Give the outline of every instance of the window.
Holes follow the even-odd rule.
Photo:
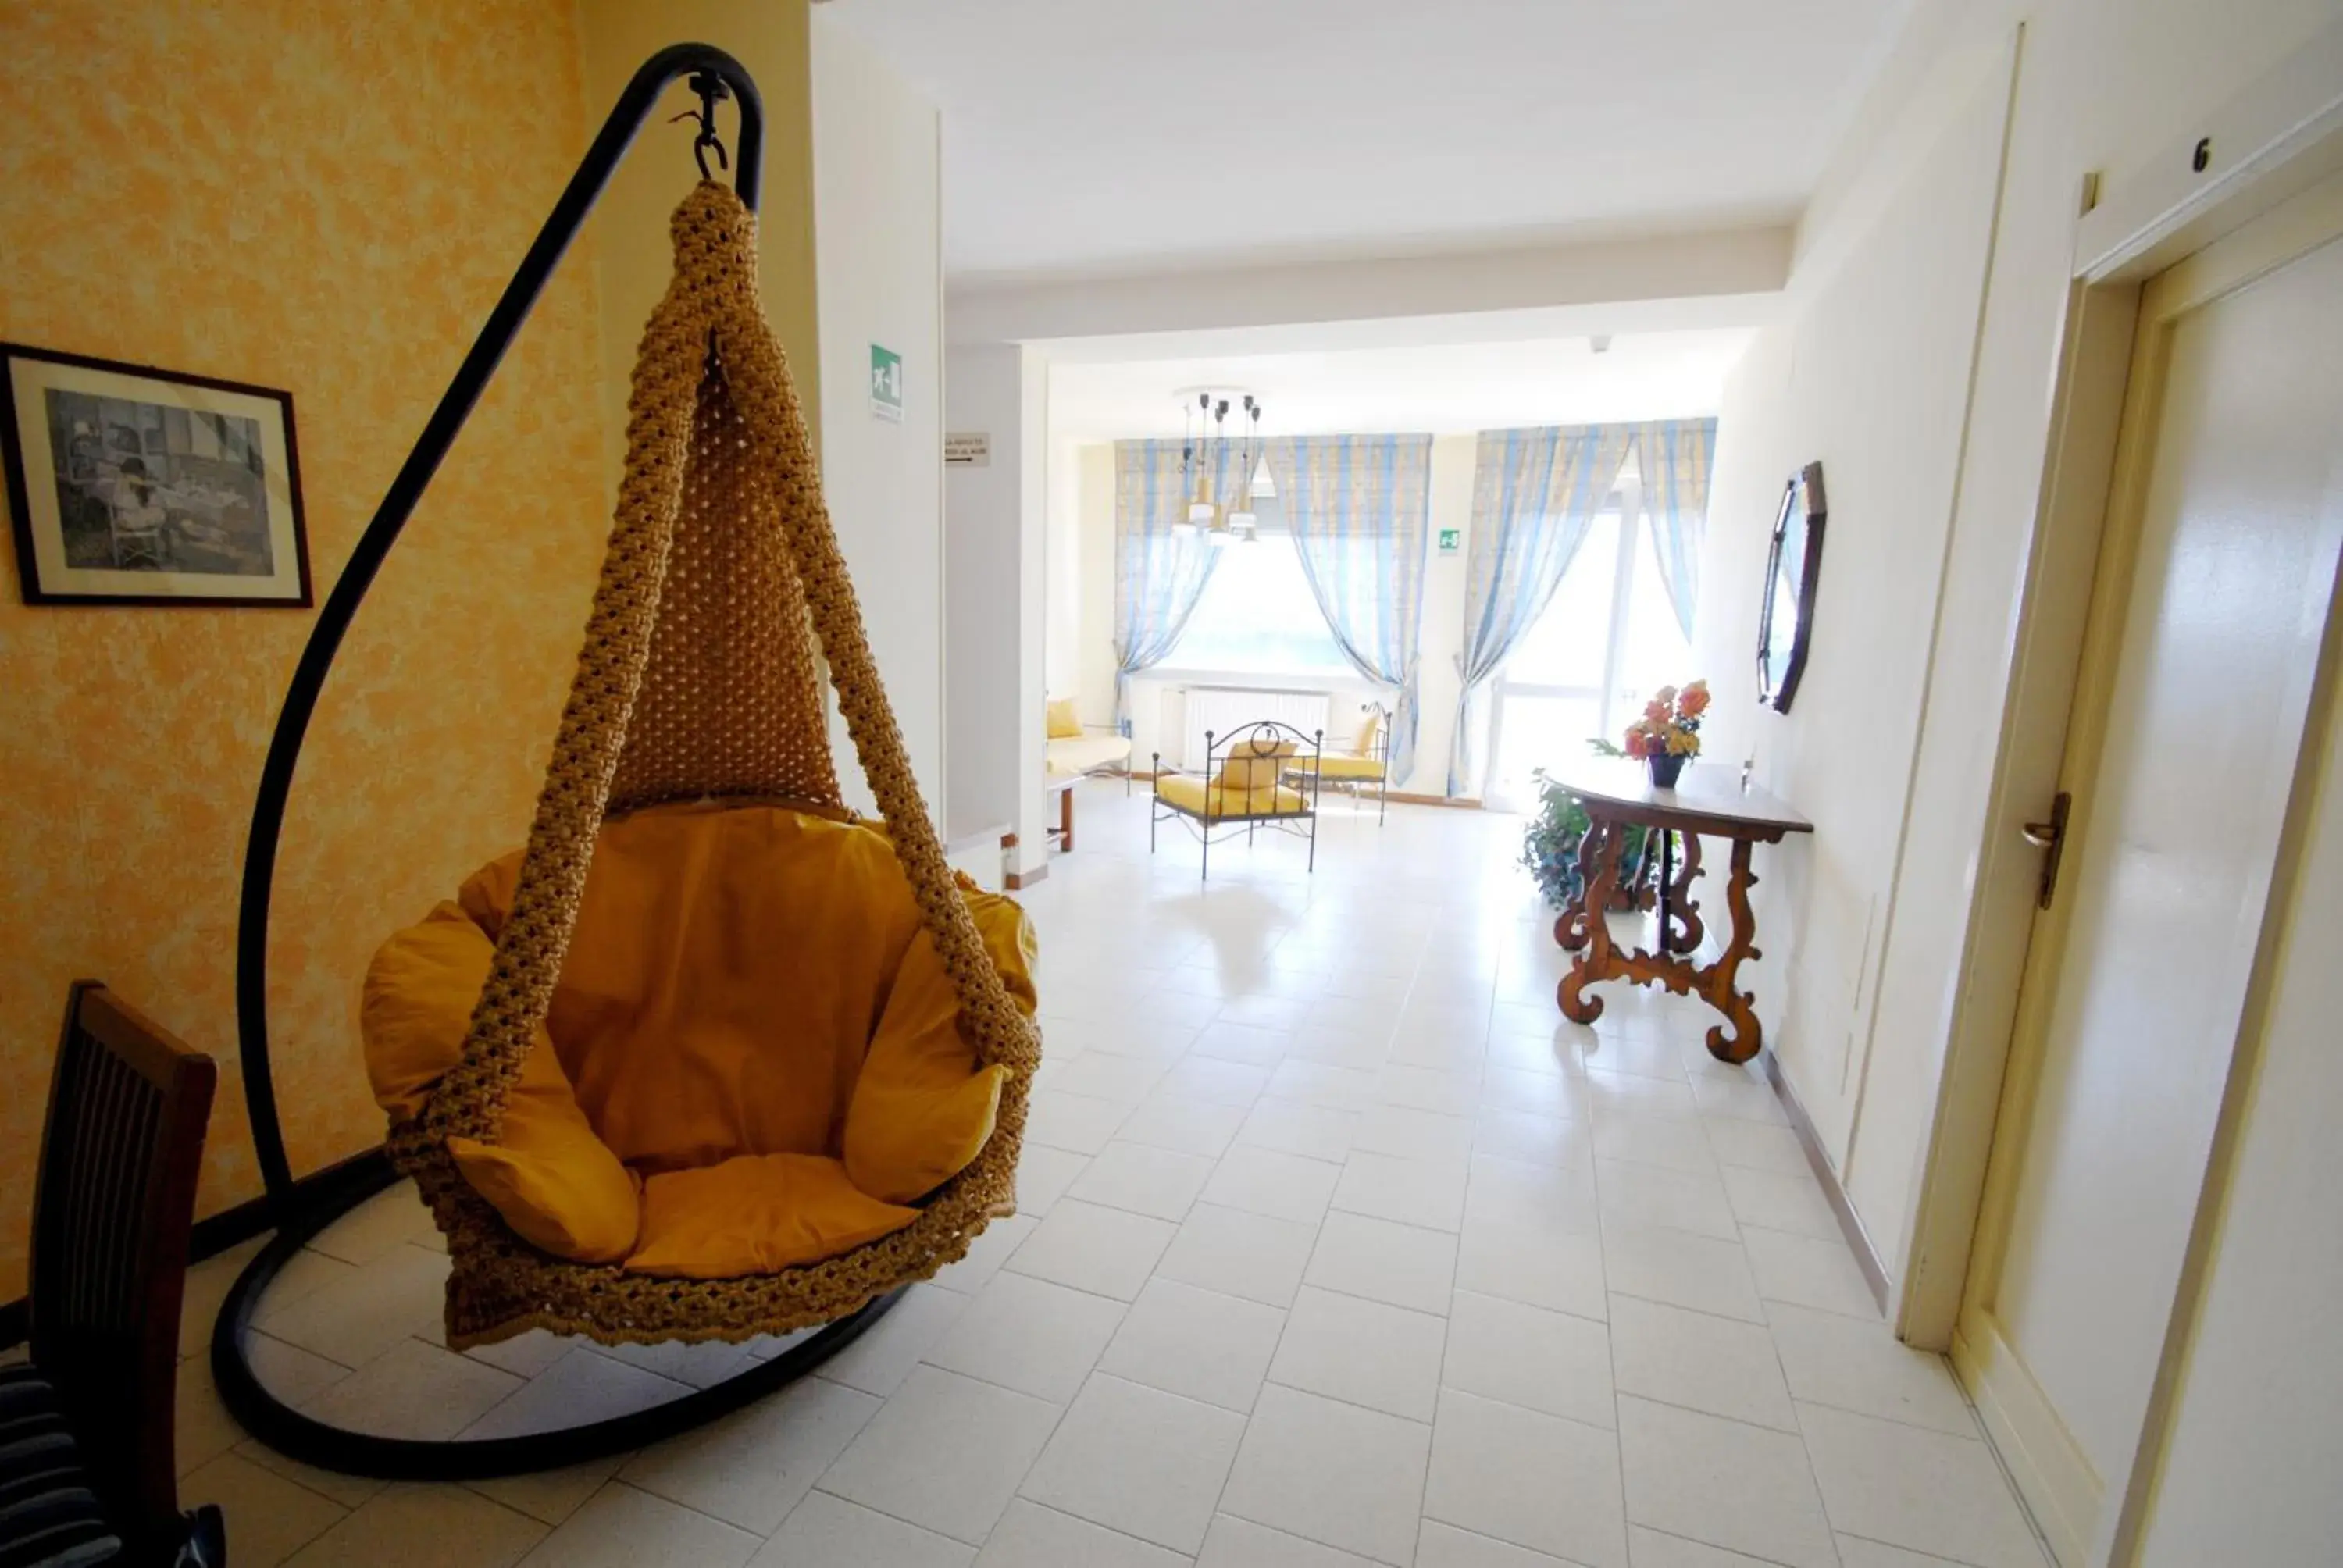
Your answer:
[[[1232,543],[1219,549],[1220,559],[1188,624],[1166,662],[1178,667],[1237,673],[1349,677],[1353,671],[1336,643],[1311,588],[1298,553],[1272,502],[1256,499],[1262,533],[1252,544]]]
[[[1693,656],[1660,571],[1653,529],[1648,517],[1634,528],[1635,559],[1629,588],[1614,710],[1620,729],[1660,686],[1681,684],[1696,675],[1689,667]]]
[[[1689,679],[1691,649],[1679,626],[1660,572],[1650,521],[1642,515],[1640,490],[1631,466],[1612,508],[1598,516],[1539,622],[1524,636],[1497,678],[1491,741],[1494,759],[1483,791],[1493,804],[1521,808],[1534,802],[1532,771],[1585,757],[1590,737],[1617,741],[1627,722],[1657,687]]]

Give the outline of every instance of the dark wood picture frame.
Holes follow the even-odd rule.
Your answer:
[[[23,602],[33,605],[309,608],[314,602],[292,396],[280,388],[0,341],[0,464],[4,464]],[[209,470],[213,481],[175,489],[165,474],[140,488],[141,515],[128,520],[106,496],[108,475],[116,498],[156,454],[142,441],[158,432],[108,426],[103,417],[87,436],[87,474],[61,473],[48,402],[35,410],[20,406],[46,390],[161,416],[166,443],[188,431],[203,437],[164,453],[164,465]],[[102,561],[75,560],[65,521],[68,498],[81,510],[106,508],[109,556]],[[76,374],[83,386],[61,388],[35,384],[59,371]],[[84,460],[83,443],[67,437],[75,463]],[[46,439],[28,450],[27,429]],[[126,472],[123,460],[134,457],[140,466]]]
[[[1761,703],[1787,713],[1808,659],[1827,508],[1821,462],[1805,464],[1787,483],[1772,533],[1765,570],[1764,603],[1756,650],[1758,688]],[[1780,624],[1785,613],[1792,618],[1786,626]]]

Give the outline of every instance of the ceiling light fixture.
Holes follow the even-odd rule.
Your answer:
[[[1211,436],[1213,394],[1208,389],[1198,392],[1192,408],[1183,402],[1183,432],[1182,454],[1182,492],[1188,498],[1185,518],[1174,520],[1171,531],[1175,539],[1192,538],[1201,527],[1207,527],[1213,522],[1215,508],[1210,498],[1210,481],[1213,467]],[[1225,417],[1226,403],[1221,405],[1222,418]]]
[[[1240,490],[1235,507],[1227,515],[1227,529],[1239,542],[1252,543],[1257,540],[1257,518],[1252,507],[1253,479],[1262,459],[1260,424],[1263,410],[1254,397],[1249,393],[1242,395],[1242,407],[1248,421],[1238,455]]]
[[[1237,389],[1190,388],[1180,393],[1183,417],[1181,472],[1186,515],[1175,518],[1169,530],[1176,540],[1189,540],[1202,533],[1211,548],[1222,548],[1232,541],[1251,542],[1257,538],[1258,519],[1252,506],[1255,480],[1264,452],[1260,427],[1264,407],[1253,396]],[[1244,425],[1233,438],[1225,428],[1232,400],[1241,404]],[[1225,498],[1217,493],[1219,484],[1232,480],[1236,494]]]

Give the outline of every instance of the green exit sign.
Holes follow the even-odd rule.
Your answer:
[[[903,416],[904,386],[902,358],[899,353],[872,342],[870,348],[870,388],[869,392],[870,411],[873,417],[889,422],[900,423]]]
[[[1461,528],[1445,528],[1438,530],[1438,550],[1443,556],[1458,554],[1461,547]]]

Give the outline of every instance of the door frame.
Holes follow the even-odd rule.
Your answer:
[[[2019,825],[2041,813],[2056,789],[2110,490],[2142,282],[2149,276],[2343,166],[2343,24],[2324,33],[2205,123],[2217,153],[2188,199],[2174,197],[2175,171],[2190,167],[2195,140],[2177,142],[2119,179],[2084,181],[2045,465],[1988,794],[1936,1112],[1914,1200],[1896,1332],[1926,1349],[1948,1346],[1962,1301],[2030,930],[2040,855],[2018,838]]]
[[[2030,947],[2064,940],[2066,911],[2031,919],[2040,853],[2022,842],[2017,827],[2046,808],[2068,751],[2095,760],[2104,732],[2104,704],[2077,705],[2078,682],[2109,668],[2122,622],[2098,607],[2127,602],[2147,451],[2119,449],[2119,431],[2152,427],[2161,374],[2131,384],[2135,363],[2161,372],[2175,310],[2142,325],[2144,281],[2196,256],[2205,276],[2164,286],[2200,297],[2229,291],[2209,246],[2324,181],[2343,191],[2343,25],[2329,30],[2207,122],[2206,130],[2101,187],[2087,181],[2075,248],[2051,431],[2020,619],[1939,1101],[1912,1216],[1909,1272],[1897,1332],[1917,1345],[1948,1344],[1971,1287],[1971,1260],[1999,1255],[1987,1186],[1996,1128],[2026,1126],[2039,1064],[2022,1043],[2039,1036],[2020,1011]],[[2237,1092],[2251,1051],[2242,1044],[2234,1055],[2209,1170],[2192,1220],[2188,1256],[2137,1453],[2128,1474],[2107,1477],[2092,1541],[2071,1543],[2066,1560],[2125,1563],[2136,1553],[2230,1146]],[[2057,1432],[2044,1433],[2040,1412],[1997,1406],[1989,1367],[1985,1372],[1980,1410],[2013,1466],[2058,1466]],[[2200,141],[2220,151],[2197,168]]]

